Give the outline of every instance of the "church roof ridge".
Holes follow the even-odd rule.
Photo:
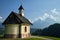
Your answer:
[[[10,14],[2,24],[18,24],[23,23],[27,23],[32,25],[32,24],[28,19],[23,16],[20,16],[22,15],[15,13],[13,10]]]

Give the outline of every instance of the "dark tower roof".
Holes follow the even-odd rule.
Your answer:
[[[23,5],[21,5],[18,10],[24,9],[23,10],[25,9],[21,6]]]

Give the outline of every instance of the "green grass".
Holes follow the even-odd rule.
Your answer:
[[[9,39],[2,38],[4,39],[0,39],[1,40],[42,40],[44,39],[36,38],[28,38],[24,39],[18,38],[14,39],[8,38]]]
[[[21,39],[24,40],[42,40],[44,39],[36,38],[31,38],[27,39]]]
[[[14,38],[3,38],[2,39],[3,35],[0,35],[0,40],[44,40],[40,38],[23,38],[25,39],[18,38],[12,39]]]
[[[48,38],[55,40],[60,40],[60,38],[48,36],[43,36],[41,37]]]
[[[43,40],[45,39],[37,38],[27,38],[23,39],[19,38],[14,39],[12,38],[2,38],[3,35],[0,35],[0,40]],[[49,36],[39,36],[41,37],[48,38],[54,40],[60,40],[60,38],[53,37]]]

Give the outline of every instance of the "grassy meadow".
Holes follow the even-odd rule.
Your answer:
[[[36,38],[32,38],[20,39],[21,38],[14,39],[10,39],[12,38],[4,39],[5,38],[1,39],[0,40],[42,40],[44,39]]]
[[[43,36],[41,37],[48,38],[54,40],[60,40],[60,38],[48,36]]]
[[[3,38],[2,39],[3,35],[0,35],[0,40],[45,40],[47,39],[42,39],[45,38],[46,38],[54,40],[60,40],[60,38],[53,37],[47,36],[39,36],[42,37],[44,38],[34,38],[35,37],[29,38],[22,38],[24,39],[20,38],[14,38],[16,39],[10,38]]]

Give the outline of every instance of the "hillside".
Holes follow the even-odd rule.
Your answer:
[[[60,24],[58,23],[54,23],[56,24],[53,24],[48,27],[41,30],[42,29],[39,30],[37,30],[31,34],[33,35],[44,36],[48,36],[59,37],[60,39]]]

